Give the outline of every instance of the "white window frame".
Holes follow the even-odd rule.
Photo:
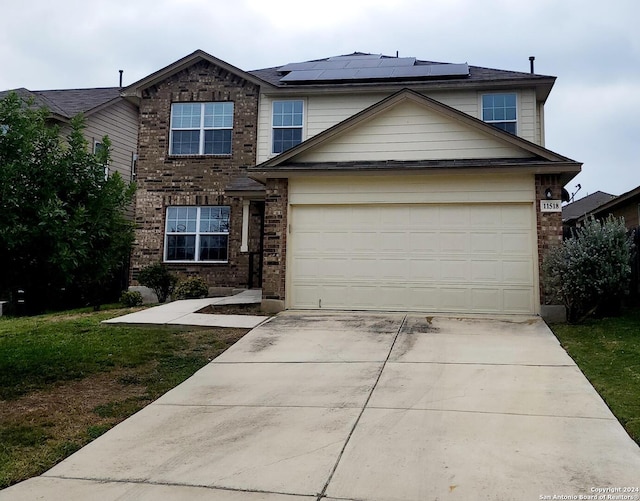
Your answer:
[[[480,114],[481,120],[487,123],[492,125],[506,123],[511,123],[515,124],[515,132],[512,133],[517,136],[519,127],[518,128],[519,110],[519,98],[517,92],[492,92],[490,93],[485,93],[481,94],[480,99]],[[484,97],[492,95],[512,95],[515,97],[516,115],[516,119],[492,120],[485,120],[484,115]],[[500,128],[502,130],[506,132],[510,132]]]
[[[163,261],[168,264],[175,263],[185,263],[224,264],[229,262],[229,238],[230,232],[231,210],[230,206],[221,206],[172,206],[166,207],[165,214],[164,248],[163,257]],[[227,236],[227,259],[223,260],[200,260],[200,242],[201,236]],[[201,214],[202,210],[208,208],[227,208],[229,216],[227,231],[209,232],[204,232],[200,231]],[[169,236],[195,236],[194,260],[186,260],[168,259],[169,241]],[[173,209],[196,209],[195,232],[179,231],[169,232],[169,211]]]
[[[170,116],[169,156],[211,156],[224,157],[232,155],[233,147],[233,128],[235,116],[235,103],[232,101],[209,101],[205,102],[179,102],[171,103]],[[229,103],[233,106],[232,113],[232,121],[231,126],[205,127],[205,106],[208,104],[224,104]],[[205,143],[205,132],[216,130],[231,130],[231,141],[230,148],[228,153],[204,153]],[[200,104],[200,123],[198,127],[174,127],[173,121],[174,119],[174,105],[196,105]],[[199,131],[199,138],[198,153],[177,153],[173,152],[173,137],[174,131]]]
[[[279,129],[299,129],[301,136],[301,142],[305,141],[304,140],[304,127],[306,110],[305,101],[302,99],[279,99],[272,101],[271,108],[270,120],[271,128],[271,145],[270,149],[272,154],[277,155],[288,150],[284,150],[279,152],[274,151],[274,130]],[[301,125],[295,125],[279,126],[273,125],[273,121],[274,117],[276,103],[283,103],[285,102],[300,102],[302,106],[302,121]]]
[[[93,149],[93,153],[95,156],[98,152],[98,149],[102,147],[103,147],[103,143],[100,141],[94,140]],[[108,161],[104,166],[104,173],[105,181],[108,180],[109,175],[110,173]]]

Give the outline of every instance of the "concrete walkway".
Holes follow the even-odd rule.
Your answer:
[[[496,499],[589,499],[598,489],[637,486],[640,481],[640,451],[540,318],[505,321],[446,318],[396,314],[332,314],[285,312],[259,326],[194,376],[38,478],[32,479],[0,492],[0,500],[194,500],[267,501],[338,500],[398,501]]]
[[[267,319],[267,316],[208,314],[202,314],[196,312],[210,305],[260,304],[262,298],[261,289],[251,289],[232,296],[174,301],[119,317],[101,322],[107,324],[142,325],[155,325],[220,327],[254,328]]]

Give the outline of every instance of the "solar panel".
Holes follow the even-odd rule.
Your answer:
[[[458,64],[416,64],[416,58],[411,57],[403,58],[383,57],[379,55],[351,55],[332,57],[325,60],[299,63],[291,63],[280,68],[279,71],[289,72],[279,80],[285,82],[311,82],[398,79],[468,76],[470,71],[467,63]]]

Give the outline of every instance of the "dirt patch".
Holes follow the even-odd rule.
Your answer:
[[[109,372],[92,375],[81,380],[57,384],[53,388],[35,391],[17,399],[8,401],[0,401],[0,424],[5,425],[45,425],[51,435],[63,439],[68,439],[82,433],[89,426],[108,424],[115,425],[114,419],[100,419],[93,411],[95,407],[109,403],[115,400],[123,400],[142,397],[146,394],[146,386],[122,383],[132,378],[135,371],[131,369],[117,369]]]

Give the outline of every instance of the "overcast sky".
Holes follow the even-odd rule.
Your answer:
[[[125,86],[200,48],[244,70],[248,70],[360,51],[440,61],[529,72],[529,56],[536,56],[536,73],[559,77],[546,104],[546,147],[583,164],[583,172],[566,187],[572,193],[579,182],[583,186],[576,199],[599,190],[618,195],[640,185],[640,3],[636,0],[482,0],[325,0],[310,2],[294,0],[1,0],[0,21],[0,90],[23,87],[33,90],[117,86],[119,69],[123,69]]]

